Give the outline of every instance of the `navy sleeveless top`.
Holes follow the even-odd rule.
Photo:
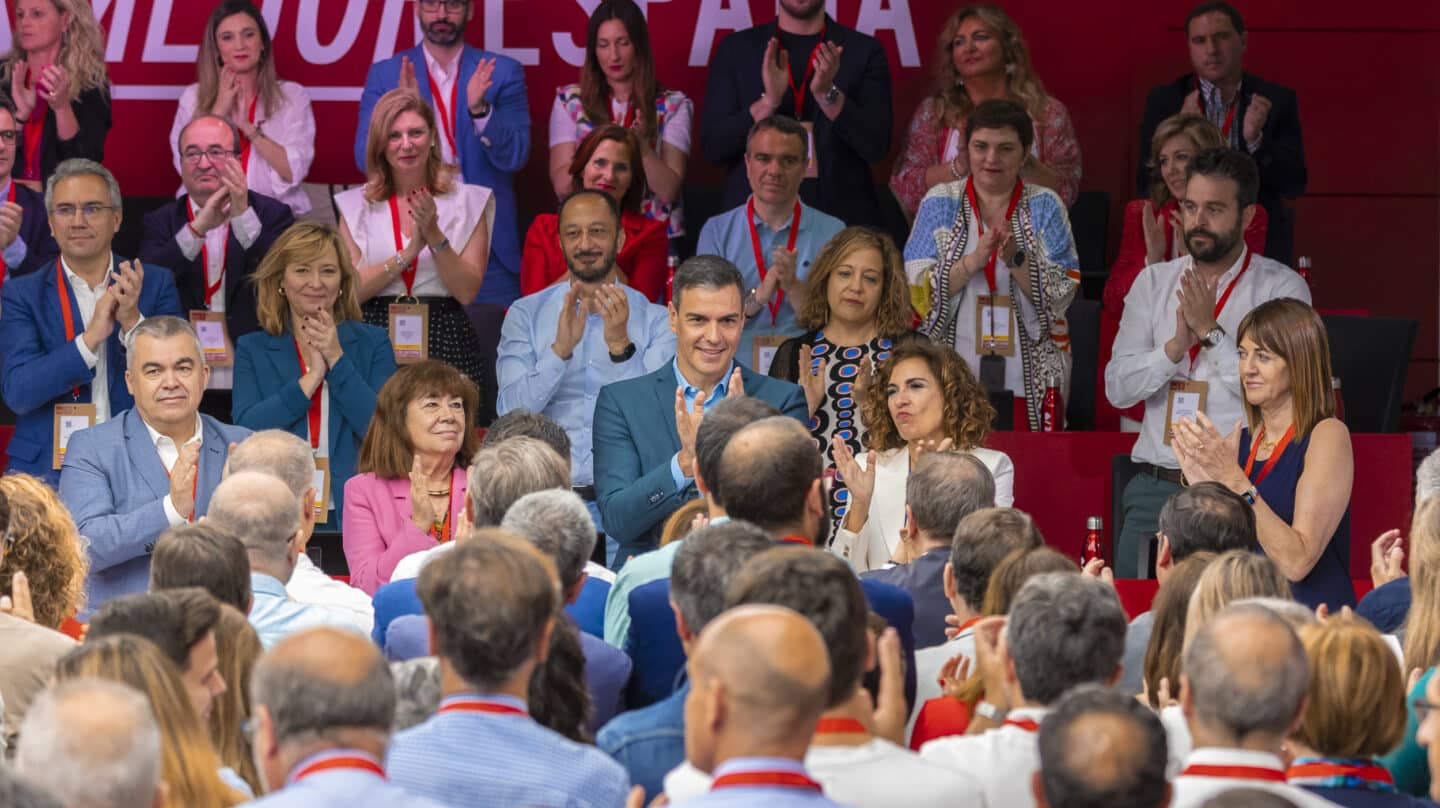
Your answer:
[[[1326,603],[1333,615],[1343,606],[1354,606],[1356,602],[1349,568],[1350,554],[1350,511],[1348,503],[1344,515],[1317,562],[1307,576],[1299,582],[1292,582],[1292,594],[1297,601],[1313,609],[1321,603]],[[1304,466],[1310,435],[1302,441],[1292,441],[1263,481],[1256,484],[1258,495],[1279,518],[1293,526],[1296,491]],[[1239,448],[1239,460],[1242,470],[1250,452],[1251,435],[1248,428],[1242,431]],[[1252,482],[1259,476],[1265,463],[1257,459],[1249,475]]]

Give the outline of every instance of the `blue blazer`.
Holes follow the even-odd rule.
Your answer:
[[[150,558],[155,542],[170,526],[162,501],[169,494],[169,473],[162,463],[139,412],[131,408],[121,416],[76,433],[71,438],[60,478],[59,495],[86,541],[91,568],[86,584],[87,600],[82,622],[107,600],[125,594],[147,590]],[[250,434],[249,429],[224,424],[207,415],[201,415],[203,438],[199,461],[194,514],[196,519],[206,514],[211,495],[222,477],[230,443],[238,443]]]
[[[464,182],[488,187],[495,196],[496,214],[488,268],[477,302],[508,305],[520,296],[519,272],[521,255],[513,177],[527,164],[530,150],[530,118],[522,65],[515,59],[465,45],[457,80],[458,90],[455,130],[457,153]],[[408,57],[415,71],[420,95],[434,108],[422,44],[370,66],[361,100],[354,149],[355,163],[363,174],[366,169],[365,150],[372,110],[382,95],[398,86],[402,57]],[[484,95],[492,110],[482,135],[475,132],[466,104],[465,89],[481,58],[496,59],[491,88]]]
[[[54,485],[59,477],[52,469],[53,408],[56,403],[91,402],[94,371],[86,365],[72,339],[67,341],[56,282],[56,262],[52,261],[45,269],[8,281],[0,292],[0,395],[18,416],[14,435],[9,445],[10,470],[35,475]],[[171,272],[165,268],[145,263],[139,310],[143,316],[174,315],[183,317]],[[118,327],[105,344],[110,408],[113,418],[134,404],[125,382],[126,352],[118,336]],[[65,283],[77,337],[83,329],[83,320],[67,278]],[[71,396],[74,388],[79,388],[79,397]],[[122,258],[113,256],[116,266]]]
[[[340,527],[345,483],[355,474],[360,447],[373,416],[379,390],[397,368],[386,330],[356,321],[343,321],[336,326],[343,355],[326,377],[330,384],[330,414],[328,444],[335,526]],[[257,330],[238,339],[236,347],[232,418],[236,424],[254,430],[281,429],[308,440],[308,415],[310,403],[297,383],[301,375],[294,339],[289,332],[276,336]]]
[[[606,532],[635,549],[653,549],[657,543],[665,519],[687,501],[699,495],[692,483],[677,491],[670,467],[671,458],[681,449],[674,413],[676,384],[673,361],[644,376],[604,386],[598,395],[593,422],[593,455],[598,505]],[[777,407],[782,413],[808,424],[808,408],[802,389],[793,383],[760,375],[740,365],[745,392]]]
[[[21,223],[18,234],[26,246],[26,256],[18,267],[9,267],[9,272],[12,277],[28,274],[43,266],[48,260],[52,265],[59,252],[48,222],[48,214],[44,205],[43,194],[16,183],[16,202],[23,210]]]

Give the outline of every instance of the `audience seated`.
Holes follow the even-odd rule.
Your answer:
[[[1113,808],[1162,808],[1170,802],[1170,790],[1165,774],[1167,751],[1164,729],[1152,712],[1116,690],[1095,684],[1076,686],[1057,702],[1038,732],[1040,766],[1031,783],[1036,803],[1041,808],[1086,808],[1103,805]]]
[[[248,615],[254,599],[251,583],[251,566],[245,545],[228,525],[223,526],[213,518],[197,523],[184,525],[165,531],[156,543],[151,562],[149,591],[196,587],[203,589],[221,603]]]
[[[152,642],[172,663],[194,712],[202,719],[208,719],[215,699],[227,689],[227,683],[219,669],[214,629],[219,619],[220,603],[201,588],[191,587],[121,596],[109,602],[97,612],[90,624],[86,637],[87,644],[117,634],[133,634]]]
[[[149,557],[159,536],[167,529],[204,517],[225,465],[229,446],[245,438],[250,432],[198,412],[209,371],[198,336],[188,322],[175,317],[162,316],[143,319],[130,333],[126,381],[134,396],[134,408],[115,419],[75,433],[66,454],[58,489],[81,534],[87,539],[92,568],[87,582],[87,610],[93,610],[118,595],[145,591],[149,575]]]
[[[1168,567],[1163,581],[1158,588],[1150,609],[1131,622],[1126,635],[1126,670],[1118,688],[1127,693],[1137,688],[1145,703],[1157,710],[1167,707],[1168,703],[1162,701],[1162,695],[1172,697],[1178,694],[1183,648],[1189,616],[1189,605],[1205,569],[1217,557],[1214,552],[1199,551]],[[1137,649],[1132,645],[1141,633],[1147,634],[1146,645]],[[1132,663],[1139,669],[1133,676],[1129,668]]]
[[[0,259],[5,267],[0,270],[0,287],[8,279],[36,270],[57,254],[58,248],[52,235],[42,193],[19,181],[16,176],[23,158],[22,124],[17,121],[15,108],[8,99],[0,98],[0,194],[5,200],[0,206]]]
[[[66,808],[54,795],[29,781],[16,775],[9,765],[0,765],[0,803],[17,808]],[[159,788],[157,768],[156,790],[151,792],[133,797],[136,808],[160,808],[163,804],[163,795]],[[127,794],[119,799],[126,800],[132,799],[131,795]],[[141,772],[149,772],[144,765],[139,767]],[[83,755],[75,755],[72,759],[80,759]],[[66,754],[69,750],[61,750],[61,754]]]
[[[1407,700],[1407,706],[1413,709],[1415,718],[1410,720],[1418,722],[1418,728],[1414,733],[1414,742],[1424,749],[1426,758],[1424,790],[1431,801],[1440,801],[1440,738],[1437,734],[1437,723],[1440,719],[1433,705],[1440,704],[1440,678],[1435,675],[1436,668],[1431,668],[1423,679],[1416,686],[1419,690],[1419,697]],[[1407,726],[1407,735],[1412,729]]]
[[[16,771],[28,781],[64,803],[38,799],[33,795],[10,803],[8,789],[0,789],[0,797],[18,808],[46,808],[64,806],[115,806],[119,808],[162,808],[181,795],[179,785],[162,780],[162,744],[159,726],[145,695],[124,684],[98,679],[85,679],[55,685],[38,696],[24,728],[27,741],[16,760]],[[5,785],[22,794],[27,789],[20,780]],[[10,777],[0,765],[0,778],[10,782]]]

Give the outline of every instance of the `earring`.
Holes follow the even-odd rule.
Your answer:
[[[1007,63],[1005,68],[1005,72],[1007,76],[1015,74],[1015,65],[1012,61],[1012,63]]]

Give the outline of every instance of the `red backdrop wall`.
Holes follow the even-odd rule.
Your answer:
[[[1296,250],[1315,259],[1315,302],[1322,308],[1367,308],[1372,314],[1411,317],[1422,323],[1408,382],[1410,398],[1439,384],[1437,314],[1440,301],[1440,44],[1440,2],[1373,0],[1362,9],[1341,0],[1238,0],[1251,31],[1246,68],[1298,90],[1311,183],[1297,204]],[[1102,4],[1015,0],[1003,4],[1024,30],[1045,84],[1070,110],[1085,154],[1082,188],[1111,194],[1113,257],[1121,205],[1132,195],[1139,118],[1147,88],[1188,70],[1181,27],[1190,2],[1117,0]],[[118,99],[106,156],[129,194],[167,194],[177,185],[166,138],[179,88],[194,80],[195,49],[211,4],[200,0],[92,0],[108,31],[107,56]],[[259,0],[274,33],[280,75],[307,85],[316,99],[319,149],[311,180],[345,183],[359,178],[350,159],[358,94],[368,64],[415,42],[412,6],[405,0]],[[519,181],[521,204],[537,210],[554,204],[545,170],[547,115],[555,86],[574,80],[588,12],[597,0],[476,0],[468,40],[491,50],[503,49],[525,62],[534,129],[532,159]],[[897,149],[914,103],[929,90],[929,69],[940,24],[957,3],[934,0],[829,0],[830,10],[842,23],[874,31],[888,49],[894,81]],[[702,100],[708,54],[725,31],[771,17],[774,0],[639,0],[647,9],[662,81]],[[696,155],[689,171],[693,181],[714,181],[719,173]],[[9,38],[9,22],[0,22],[0,46]]]

